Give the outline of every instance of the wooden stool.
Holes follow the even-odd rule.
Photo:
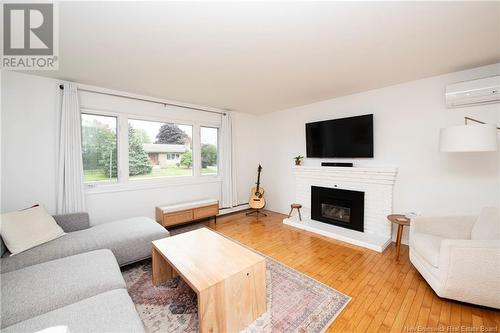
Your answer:
[[[297,209],[299,216],[299,220],[302,221],[301,216],[300,208],[302,208],[302,205],[301,204],[293,203],[291,205],[291,209],[289,214],[288,217],[289,218],[290,218],[293,211],[293,209]]]
[[[399,256],[403,231],[404,226],[409,226],[411,222],[405,215],[399,214],[392,214],[387,216],[387,219],[394,224],[398,225],[397,237],[396,242],[396,261],[399,261]]]

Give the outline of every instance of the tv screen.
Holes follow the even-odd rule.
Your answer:
[[[338,157],[343,158],[366,157],[373,157],[373,114],[367,115],[309,123],[306,124],[306,151],[307,157],[333,158]]]

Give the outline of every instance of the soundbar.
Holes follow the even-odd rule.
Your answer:
[[[353,163],[334,162],[333,162],[323,162],[322,161],[321,166],[332,167],[353,167]]]

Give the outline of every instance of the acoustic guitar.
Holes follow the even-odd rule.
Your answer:
[[[264,189],[260,184],[260,176],[262,168],[260,164],[259,165],[257,170],[258,172],[256,186],[252,187],[249,200],[249,206],[254,209],[259,210],[257,209],[262,209],[265,205],[264,193]]]

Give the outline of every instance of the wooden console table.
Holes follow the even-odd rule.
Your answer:
[[[156,221],[165,227],[189,222],[204,218],[214,217],[216,223],[216,217],[219,212],[219,204],[218,200],[212,199],[206,199],[208,200],[203,200],[156,207]]]

